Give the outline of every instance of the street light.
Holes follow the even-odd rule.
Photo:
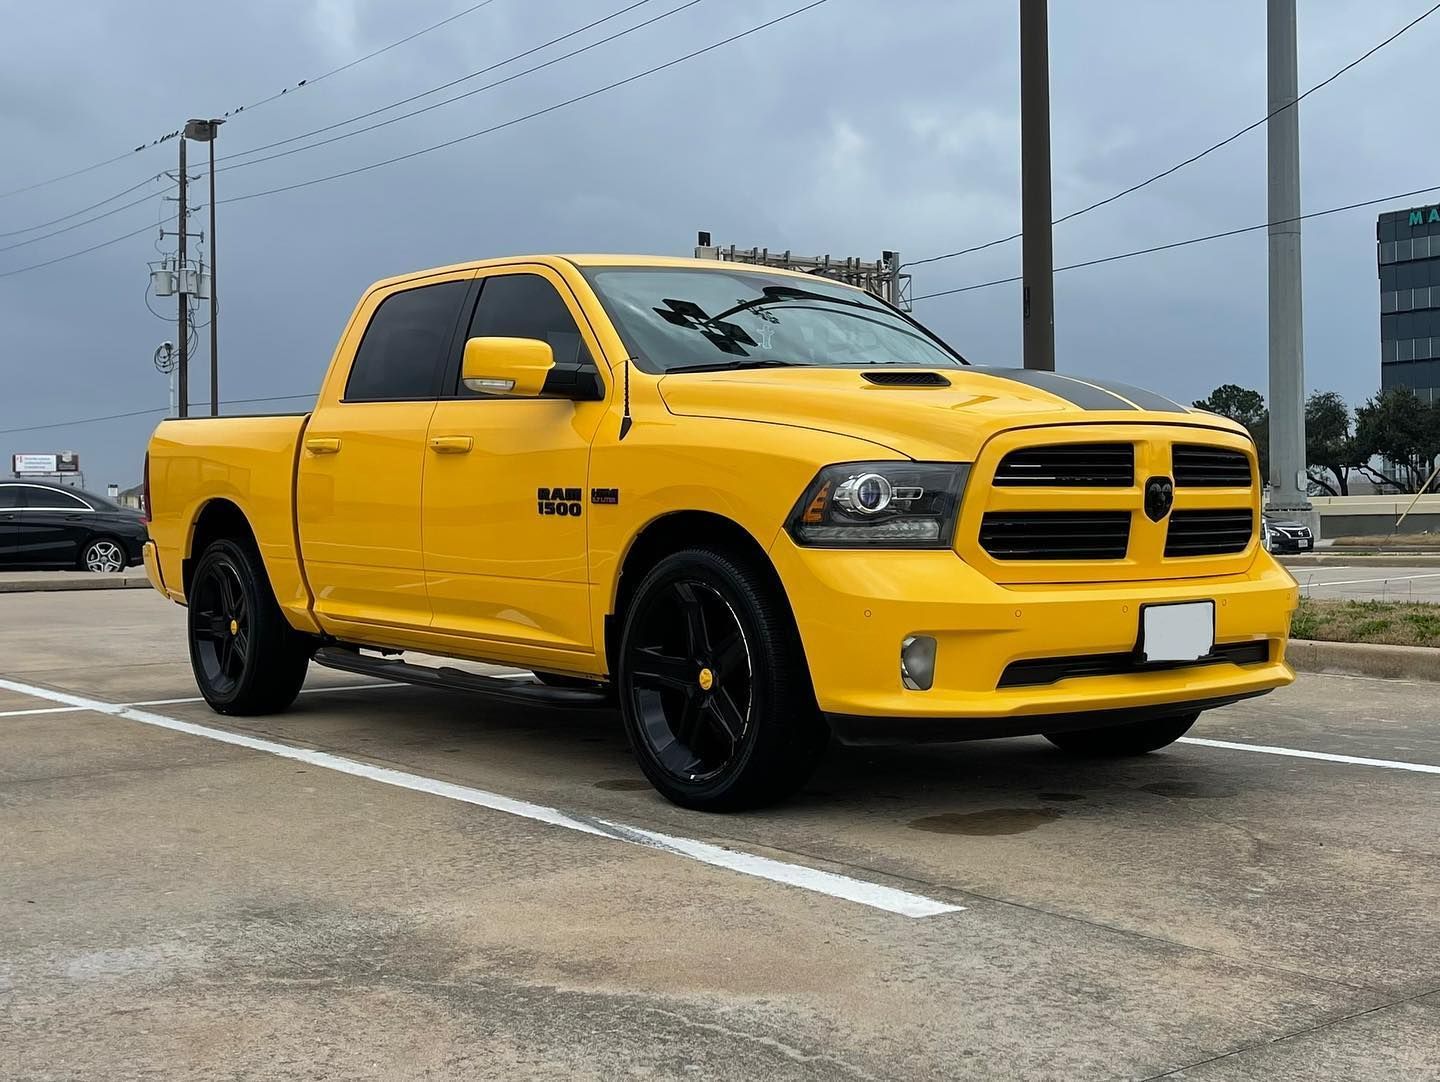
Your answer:
[[[210,120],[192,119],[186,122],[183,139],[208,143],[209,154],[209,240],[211,260],[210,301],[210,388],[212,417],[218,415],[218,356],[217,293],[217,247],[216,230],[214,141],[224,120],[219,118]]]

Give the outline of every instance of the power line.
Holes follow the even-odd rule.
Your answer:
[[[66,226],[0,247],[0,252],[8,251],[62,234],[117,214],[155,198],[156,193],[147,193],[139,198],[89,218],[83,219]],[[158,178],[158,175],[145,182],[147,184]]]
[[[1293,223],[1440,191],[1440,185],[1423,188],[1307,213],[1294,217],[1215,233],[1085,261],[1055,268],[1056,272],[1085,268],[1230,237],[1266,229],[1272,226]],[[932,299],[1022,281],[1023,275],[1013,276],[915,296],[912,301]]]
[[[591,43],[503,78],[454,96],[390,118],[318,141],[263,157],[230,165],[219,171],[247,167],[316,148],[374,130],[433,110],[513,81],[618,39],[699,4],[703,0],[687,0],[678,6],[637,24]],[[489,69],[501,66],[510,61],[503,61]]]
[[[652,0],[636,0],[627,6],[569,32],[471,73],[431,88],[346,119],[286,138],[245,150],[234,152],[217,158],[217,163],[255,154],[335,129],[379,114],[453,87],[569,39],[642,6]]]
[[[495,0],[482,0],[448,17],[398,40],[314,77],[306,78],[256,101],[226,111],[222,115],[227,118],[237,115],[247,110],[253,110],[280,98],[293,91],[316,83],[371,59],[491,4]],[[0,200],[76,177],[122,160],[179,137],[180,130],[176,129],[137,145],[131,150],[65,173],[0,193]]]
[[[89,424],[156,414],[168,413],[168,407],[162,406],[95,417],[4,429],[0,429],[0,435],[19,433]],[[225,400],[220,404],[225,405],[249,404],[304,399],[315,400],[316,394],[312,392],[306,394],[271,396]],[[190,402],[191,407],[209,406],[208,402]]]
[[[1055,220],[1052,224],[1058,225],[1091,211],[1107,205],[1144,188],[1196,162],[1265,124],[1272,118],[1289,109],[1293,108],[1310,95],[1328,85],[1372,56],[1440,9],[1439,2],[1364,53],[1307,90],[1296,98],[1194,155],[1140,182],[1089,205],[1069,213]],[[971,254],[1018,239],[1023,233],[1016,233],[957,251],[906,262],[906,266],[914,266]]]
[[[219,205],[269,196],[346,177],[416,157],[504,129],[598,96],[728,45],[825,4],[829,0],[812,0],[808,4],[684,55],[588,92],[481,130],[388,159],[326,176],[216,201]],[[154,225],[147,226],[78,251],[69,253],[38,263],[0,272],[2,278],[49,266],[119,242],[153,229]]]
[[[159,179],[162,174],[156,173],[123,190],[87,206],[50,220],[19,229],[0,232],[0,238],[10,237],[44,228],[88,212],[124,196]]]
[[[590,91],[498,124],[394,157],[325,176],[219,200],[217,204],[232,203],[286,192],[354,175],[407,160],[502,130],[598,96],[708,53],[823,5],[829,0],[813,0],[808,4],[692,52]]]

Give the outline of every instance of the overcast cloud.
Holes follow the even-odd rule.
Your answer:
[[[688,255],[698,228],[724,242],[873,258],[886,247],[916,259],[986,241],[1019,229],[1017,5],[1014,0],[830,0],[821,7],[718,51],[587,102],[394,166],[220,209],[222,399],[314,393],[350,307],[370,280],[425,266],[530,251],[630,251]],[[194,116],[214,115],[334,67],[468,6],[467,0],[249,0],[242,4],[82,1],[63,4],[5,4],[0,42],[0,190],[8,191],[125,150]],[[1264,4],[1257,0],[1054,0],[1051,6],[1055,209],[1059,215],[1122,188],[1250,122],[1265,111]],[[1264,232],[1058,276],[1057,367],[1147,385],[1187,401],[1226,381],[1266,388]],[[165,405],[167,390],[150,357],[175,328],[148,313],[142,297],[156,241],[149,233],[44,269],[0,278],[0,430]],[[706,0],[649,28],[505,86],[352,139],[219,175],[221,199],[350,169],[510,119],[680,55],[797,7],[804,0]],[[1308,211],[1440,183],[1440,146],[1432,136],[1437,15],[1302,105],[1303,202]],[[295,135],[471,72],[624,6],[623,0],[499,0],[437,31],[233,119],[217,144],[222,155]],[[1263,128],[1173,177],[1055,230],[1059,264],[1265,221]],[[1374,257],[1374,215],[1424,198],[1308,222],[1304,233],[1307,384],[1360,402],[1378,387],[1378,299]],[[1322,79],[1424,10],[1426,0],[1300,0],[1300,86]],[[1019,364],[1019,286],[1005,285],[919,303],[916,314],[978,363]],[[136,483],[152,416],[0,436],[0,452],[78,449],[90,488]],[[174,141],[65,182],[0,200],[0,233],[66,214],[176,164]],[[116,237],[173,211],[158,186],[145,204],[44,241],[0,253],[0,273]],[[915,269],[917,294],[1019,273],[1018,242]],[[584,43],[683,2],[654,0],[579,40]],[[191,399],[208,398],[204,332]]]

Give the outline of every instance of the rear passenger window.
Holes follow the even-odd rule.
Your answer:
[[[449,347],[469,283],[465,281],[453,281],[407,290],[388,297],[376,310],[357,350],[346,387],[345,401],[374,401],[437,398]]]
[[[498,336],[533,339],[549,343],[556,363],[552,379],[580,370],[594,370],[594,362],[572,315],[555,287],[541,276],[532,274],[495,275],[484,280],[466,338]],[[456,392],[461,396],[476,396],[461,383]]]
[[[19,490],[18,486],[0,486],[0,510],[12,509],[20,507]]]

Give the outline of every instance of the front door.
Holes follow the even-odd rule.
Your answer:
[[[332,375],[343,387],[327,385],[300,442],[298,473],[297,510],[301,548],[319,622],[330,634],[362,636],[366,625],[424,629],[431,623],[421,540],[421,485],[429,424],[474,271],[401,284],[367,299],[341,346],[341,353],[354,352],[349,372]]]
[[[475,395],[460,384],[458,365],[452,363],[445,391],[431,418],[424,481],[424,531],[426,576],[435,632],[519,646],[585,653],[593,651],[589,609],[586,525],[590,442],[607,408],[603,401],[577,401],[567,398],[511,398]],[[548,268],[524,265],[483,272],[474,311],[463,338],[494,336],[530,338],[550,343],[556,364],[549,387],[572,381],[576,370],[595,370],[599,346],[564,280]],[[507,656],[504,648],[490,651],[493,656]]]
[[[20,488],[16,485],[0,484],[0,566],[16,562],[16,554],[19,525],[19,510]]]
[[[77,565],[82,541],[89,536],[93,509],[81,498],[55,488],[35,485],[19,485],[19,509],[12,523],[14,550],[12,560],[19,565],[58,567],[72,567]]]

